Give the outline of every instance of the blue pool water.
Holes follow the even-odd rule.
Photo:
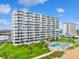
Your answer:
[[[56,43],[54,44],[49,45],[53,47],[58,47],[62,45],[57,43]]]

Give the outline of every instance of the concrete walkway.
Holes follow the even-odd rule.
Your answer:
[[[0,59],[4,59],[2,58],[0,57]]]
[[[7,43],[4,43],[4,44],[0,46],[0,49],[4,47]],[[0,59],[3,59],[1,56]],[[2,51],[1,50],[1,52],[2,52]]]
[[[40,59],[53,53],[55,51],[51,51],[51,52],[38,56],[34,58],[31,59]]]
[[[4,43],[4,44],[0,46],[0,49],[4,47],[7,43]]]

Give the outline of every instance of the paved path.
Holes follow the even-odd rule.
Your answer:
[[[4,59],[2,58],[0,57],[0,59]]]
[[[51,51],[51,52],[38,56],[34,58],[31,59],[39,59],[49,55],[53,53],[55,51]]]
[[[1,45],[0,48],[0,49],[4,47],[7,43],[5,43]],[[1,56],[0,59],[3,59]],[[2,51],[1,50],[1,52],[2,52]]]
[[[4,43],[4,44],[0,46],[0,49],[4,47],[7,43]]]

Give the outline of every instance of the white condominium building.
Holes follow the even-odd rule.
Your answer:
[[[76,35],[76,24],[74,23],[64,23],[64,26],[63,31],[64,35],[68,36],[72,36],[71,37]]]
[[[38,41],[42,39],[49,39],[59,37],[59,22],[58,18],[54,17],[47,16],[40,14],[36,13],[38,14],[34,13],[30,12],[31,11],[19,10],[13,10],[12,15],[12,41],[14,45],[19,45],[28,44],[32,42],[33,41]]]

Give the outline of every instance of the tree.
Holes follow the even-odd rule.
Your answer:
[[[32,44],[33,43],[29,44],[30,54],[31,56],[33,51],[32,48]]]
[[[59,39],[59,37],[57,37],[56,40],[57,42]]]
[[[32,47],[33,43],[33,42],[29,44],[30,56],[31,56],[33,52],[33,47],[32,49],[33,45]],[[29,39],[29,42],[33,41],[31,40],[33,39]]]
[[[63,56],[64,52],[62,51],[56,51],[54,52],[53,52],[51,56],[54,58],[58,57],[59,58]]]
[[[44,42],[45,49],[48,49],[48,43],[46,42]]]
[[[47,48],[48,50],[48,44],[49,44],[47,40],[41,40],[42,43],[46,50]]]

